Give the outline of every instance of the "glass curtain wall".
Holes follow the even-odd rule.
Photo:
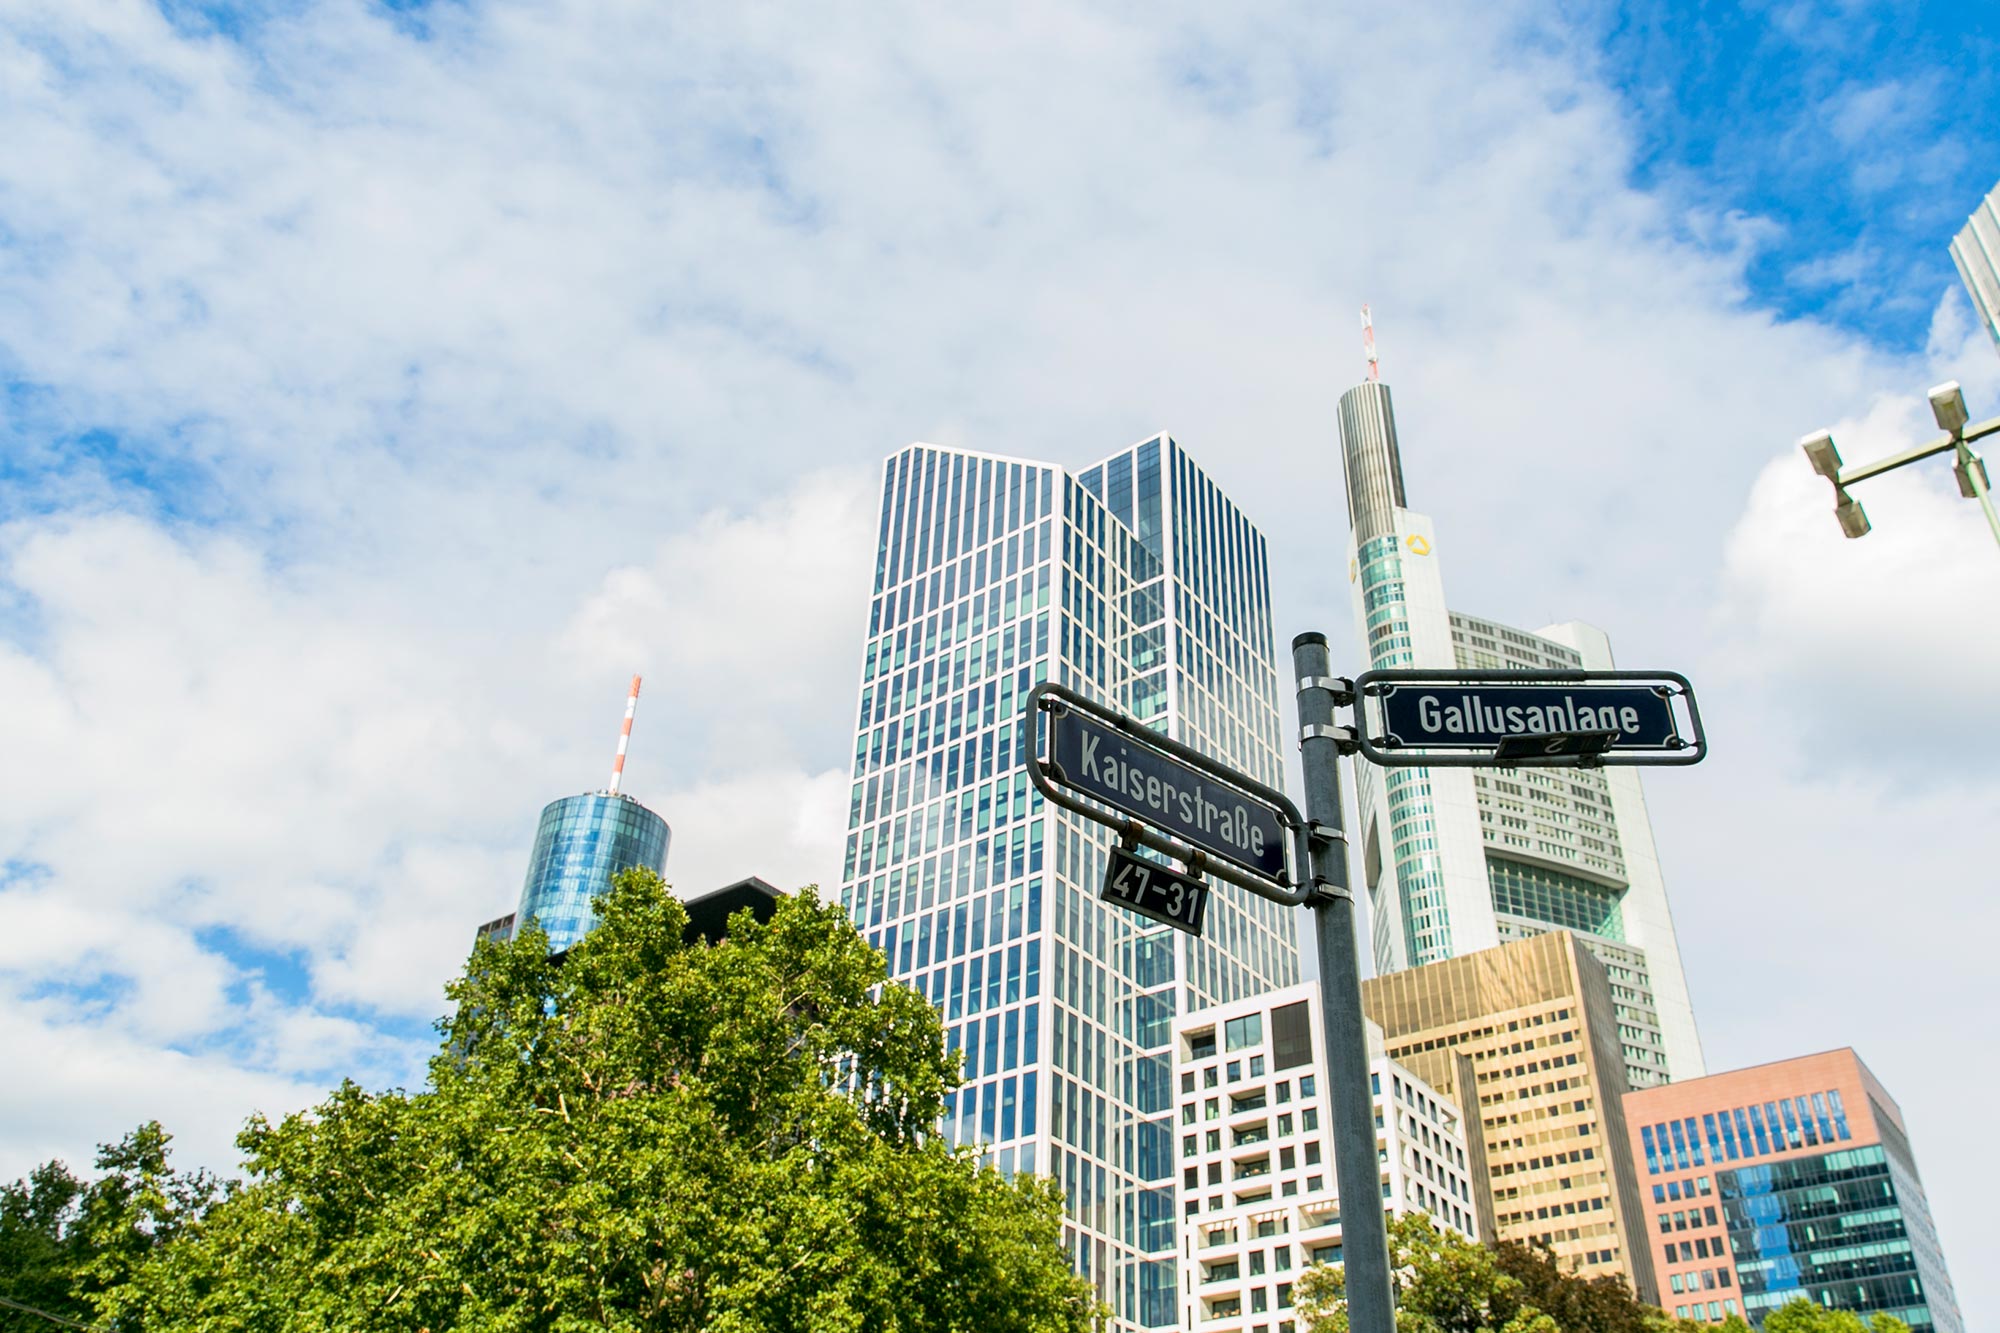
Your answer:
[[[1023,703],[1034,683],[1054,679],[1272,781],[1280,771],[1263,539],[1164,436],[1073,477],[1044,464],[916,445],[886,463],[874,598],[858,708],[843,905],[888,958],[892,974],[936,1003],[967,1073],[943,1127],[958,1143],[978,1145],[999,1170],[1045,1172],[1061,1182],[1066,1198],[1065,1241],[1077,1269],[1093,1279],[1125,1328],[1171,1327],[1176,1316],[1169,1032],[1185,986],[1205,1002],[1296,980],[1297,956],[1279,909],[1223,888],[1210,907],[1207,942],[1193,943],[1098,900],[1108,836],[1098,825],[1045,805],[1026,777]],[[1197,702],[1208,725],[1188,728],[1182,709]]]

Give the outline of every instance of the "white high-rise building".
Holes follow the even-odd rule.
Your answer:
[[[1296,1333],[1292,1291],[1300,1271],[1315,1262],[1341,1262],[1342,1224],[1334,1172],[1330,1101],[1317,986],[1299,986],[1190,1013],[1176,1022],[1181,1180],[1183,1201],[1182,1329],[1212,1333]],[[1459,1106],[1384,1053],[1381,1029],[1370,1022],[1368,1035],[1381,1199],[1388,1213],[1425,1212],[1442,1228],[1477,1240],[1485,1186],[1479,1138],[1468,1139]]]
[[[937,1004],[967,1073],[944,1126],[960,1143],[979,1143],[998,1169],[1052,1175],[1066,1193],[1065,1245],[1127,1329],[1173,1327],[1179,1320],[1172,1032],[1176,1014],[1297,983],[1300,970],[1291,925],[1281,906],[1218,884],[1199,940],[1099,900],[1108,830],[1044,803],[1026,776],[1024,700],[1035,682],[1054,679],[1274,786],[1282,782],[1278,691],[1264,538],[1169,436],[1160,435],[1082,471],[968,451],[915,444],[886,460],[871,625],[863,659],[842,904],[888,959],[892,975]]]
[[[1966,290],[1983,325],[1996,344],[2000,346],[2000,186],[1996,186],[1984,199],[1952,242],[1950,252]]]
[[[1468,954],[1553,928],[1575,930],[1610,972],[1630,1085],[1645,1087],[1706,1072],[1640,780],[1633,768],[1571,769],[1382,768],[1357,763],[1361,873],[1369,890],[1376,971],[1389,972]],[[1441,571],[1442,545],[1430,518],[1407,507],[1389,388],[1373,379],[1349,390],[1339,404],[1351,528],[1348,569],[1368,667],[1485,670],[1580,668],[1603,670],[1615,666],[1607,636],[1579,621],[1526,631],[1448,610]]]

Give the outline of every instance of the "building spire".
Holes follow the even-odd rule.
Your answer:
[[[636,673],[632,679],[608,791],[612,795],[618,795],[642,678]]]
[[[1366,378],[1368,382],[1379,382],[1379,368],[1370,307],[1365,303],[1361,308],[1364,351],[1367,365]]]

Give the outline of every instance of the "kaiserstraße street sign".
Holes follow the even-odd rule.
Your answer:
[[[1110,850],[1105,881],[1099,896],[1147,917],[1200,937],[1210,888],[1200,880],[1135,855],[1116,846]]]
[[[1279,809],[1111,725],[1073,708],[1050,712],[1048,774],[1061,783],[1191,845],[1280,884],[1286,882],[1286,823]]]

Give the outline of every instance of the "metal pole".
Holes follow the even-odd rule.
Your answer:
[[[1332,679],[1326,636],[1307,632],[1292,641],[1311,858],[1310,899],[1319,963],[1322,1019],[1341,1225],[1346,1299],[1351,1333],[1394,1333],[1395,1322],[1384,1210],[1382,1206],[1368,1056],[1339,782],[1342,731],[1335,724],[1335,704],[1345,682]]]

